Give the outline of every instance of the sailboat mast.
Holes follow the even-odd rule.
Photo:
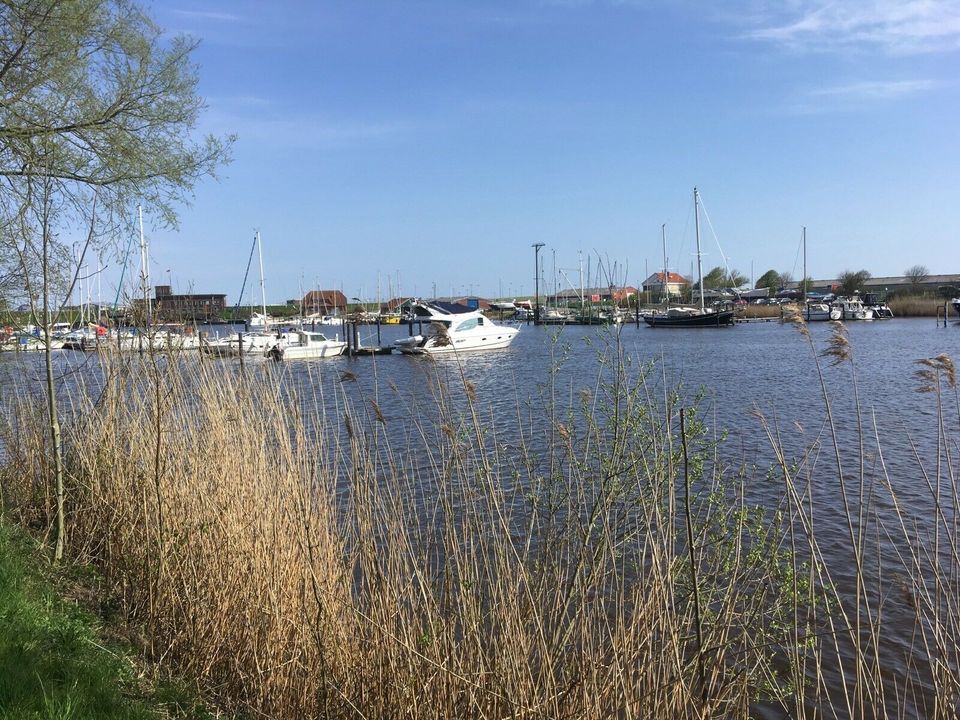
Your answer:
[[[669,289],[668,284],[669,278],[667,264],[668,266],[667,258],[665,236],[665,223],[663,223],[661,228],[662,234],[662,242],[663,258],[664,264],[662,289],[663,291],[663,296],[665,300],[665,304],[669,304]]]
[[[141,272],[142,288],[144,299],[146,314],[146,324],[148,328],[152,325],[152,311],[149,293],[149,274],[148,251],[143,228],[142,206],[138,205],[138,211],[140,238],[141,262]]]
[[[806,227],[802,225],[803,254],[803,277],[801,283],[802,300],[805,304],[806,301],[806,279],[807,275],[806,256]]]
[[[259,259],[260,281],[262,305],[262,309],[264,321],[264,329],[266,330],[268,325],[265,298],[265,292],[263,266],[262,249],[262,243],[259,231],[256,231],[256,235]]]
[[[694,191],[695,213],[696,241],[697,247],[697,265],[700,294],[700,310],[704,313],[704,293],[702,267],[702,257],[700,241],[699,206],[699,197],[697,188],[695,186]]]

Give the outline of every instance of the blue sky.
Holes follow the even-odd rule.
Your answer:
[[[163,29],[197,36],[201,93],[209,105],[198,131],[238,135],[232,164],[198,188],[193,205],[183,208],[179,231],[149,230],[154,285],[170,278],[178,291],[223,292],[236,302],[255,228],[262,232],[267,302],[281,302],[311,288],[341,288],[349,298],[392,294],[510,296],[533,293],[534,242],[543,242],[544,283],[552,288],[554,263],[576,285],[581,261],[595,273],[599,262],[634,286],[663,264],[660,231],[665,222],[670,269],[688,274],[695,259],[691,189],[698,185],[709,217],[702,230],[705,270],[724,262],[749,277],[774,269],[801,276],[800,227],[807,226],[808,274],[820,278],[863,267],[876,276],[898,274],[918,262],[934,272],[960,272],[960,101],[960,3],[913,0],[662,2],[656,0],[322,1],[155,2],[149,10]]]

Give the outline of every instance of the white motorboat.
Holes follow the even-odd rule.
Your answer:
[[[869,308],[865,306],[858,295],[846,297],[840,297],[832,303],[832,307],[840,310],[842,320],[873,320],[873,311]]]
[[[394,345],[402,354],[441,354],[507,348],[519,332],[519,328],[495,323],[478,311],[461,305],[437,302],[430,303],[418,302],[412,307],[417,320],[430,321],[430,328],[427,333],[397,340]]]
[[[894,317],[894,313],[885,300],[877,293],[866,293],[863,299],[864,305],[872,311],[874,319],[890,319]]]
[[[808,321],[838,321],[842,319],[842,310],[838,307],[834,307],[827,303],[817,302],[808,302],[803,312],[804,319]]]
[[[285,344],[285,337],[283,333],[264,333],[240,333],[212,340],[208,339],[201,340],[200,348],[202,352],[219,357],[238,357],[242,355],[264,355],[275,346]]]
[[[306,331],[296,331],[285,335],[266,351],[266,356],[275,360],[310,359],[332,357],[342,354],[348,344],[337,337],[330,339],[321,333]]]

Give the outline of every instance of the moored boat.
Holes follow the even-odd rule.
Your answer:
[[[837,321],[842,319],[842,312],[840,308],[833,307],[829,304],[824,302],[807,302],[806,306],[803,312],[804,319],[808,321]]]
[[[417,320],[430,322],[430,329],[424,334],[401,339],[394,342],[394,347],[403,354],[440,354],[499,349],[507,348],[520,331],[517,327],[499,325],[478,311],[461,305],[437,302],[427,303],[418,301],[412,308]]]
[[[700,302],[699,308],[686,306],[672,307],[663,311],[644,316],[644,320],[650,327],[659,328],[690,328],[730,326],[734,324],[734,311],[709,308],[705,306],[702,267],[702,254],[700,244],[699,205],[699,192],[694,188],[694,197],[697,257]]]
[[[844,297],[839,297],[832,303],[832,307],[840,310],[841,314],[841,320],[872,320],[874,316],[872,310],[864,305],[861,299],[858,295]]]
[[[342,354],[348,344],[336,338],[330,339],[321,333],[301,330],[286,334],[265,352],[266,356],[275,360],[313,359],[331,357]]]

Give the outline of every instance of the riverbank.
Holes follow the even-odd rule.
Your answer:
[[[199,719],[208,717],[180,692],[168,686],[156,686],[144,680],[133,654],[104,637],[102,621],[74,600],[63,599],[65,593],[89,595],[90,589],[62,570],[52,568],[44,551],[31,539],[0,516],[0,718],[7,720],[26,718],[96,718],[106,720],[151,720],[158,717]]]

